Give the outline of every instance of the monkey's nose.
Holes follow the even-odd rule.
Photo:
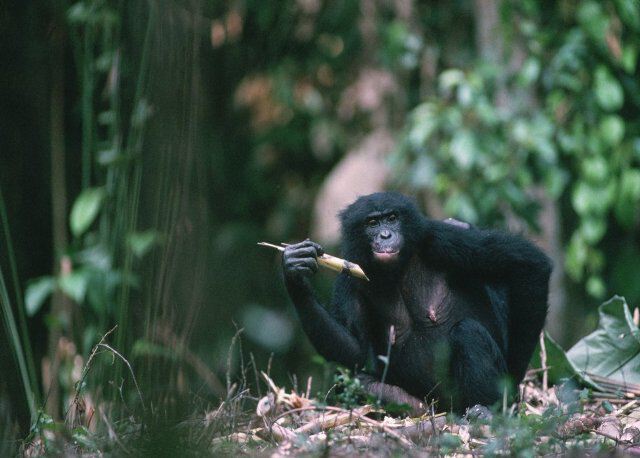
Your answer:
[[[380,233],[380,237],[383,239],[389,239],[391,236],[392,235],[390,231],[388,230],[382,230]]]

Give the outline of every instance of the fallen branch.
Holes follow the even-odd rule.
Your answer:
[[[375,409],[370,405],[366,405],[362,407],[349,412],[326,415],[322,415],[308,423],[294,430],[295,433],[300,434],[313,434],[350,423],[369,413]]]

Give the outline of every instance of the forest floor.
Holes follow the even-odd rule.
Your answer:
[[[389,456],[457,456],[496,455],[539,456],[543,455],[640,456],[640,399],[634,394],[616,390],[595,395],[570,383],[554,387],[544,388],[533,372],[520,386],[521,400],[517,403],[506,405],[490,419],[467,421],[432,409],[432,413],[419,418],[389,416],[384,410],[371,404],[350,408],[331,406],[302,394],[284,391],[263,374],[270,392],[259,401],[255,412],[244,412],[241,421],[234,406],[223,403],[217,410],[206,414],[205,423],[219,433],[211,440],[210,451],[214,454],[255,454],[276,456],[295,455],[340,456],[362,455]],[[234,424],[233,431],[225,433],[223,425]],[[230,424],[230,414],[235,417]]]

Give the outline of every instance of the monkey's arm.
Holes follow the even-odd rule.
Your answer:
[[[429,260],[441,263],[446,267],[461,273],[472,273],[485,279],[502,281],[511,279],[526,274],[531,281],[531,275],[537,276],[543,281],[550,274],[552,266],[549,258],[536,246],[531,242],[519,236],[505,232],[492,230],[466,229],[444,222],[428,220],[425,224],[421,238],[424,252]]]
[[[424,404],[417,398],[409,394],[400,387],[380,382],[377,379],[370,375],[362,373],[357,376],[363,388],[368,394],[377,398],[385,404],[409,405],[409,412],[414,416],[419,416],[425,413],[426,409]]]
[[[499,231],[470,229],[466,230],[437,221],[427,221],[422,239],[427,261],[444,267],[462,278],[477,278],[483,281],[504,285],[507,291],[508,315],[508,346],[507,365],[511,374],[519,381],[523,376],[546,317],[549,280],[552,268],[551,260],[533,243],[519,236]]]
[[[322,306],[317,300],[309,281],[309,277],[317,271],[317,264],[316,257],[323,253],[322,246],[310,241],[306,241],[298,244],[287,246],[283,254],[283,271],[287,290],[291,299],[295,306],[304,331],[318,352],[327,360],[334,361],[349,367],[363,367],[367,356],[366,347],[350,328],[346,322],[339,320]],[[355,305],[356,298],[349,290],[341,291],[339,286],[340,280],[336,286],[336,293],[334,299],[342,302],[338,306],[342,307]]]

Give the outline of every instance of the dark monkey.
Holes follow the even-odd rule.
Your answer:
[[[359,198],[341,212],[343,257],[361,266],[370,279],[370,283],[340,273],[335,283],[332,308],[328,311],[316,299],[308,279],[317,269],[316,256],[323,254],[322,246],[310,241],[288,246],[284,252],[283,267],[286,286],[307,335],[319,353],[327,359],[355,369],[368,368],[370,373],[359,376],[366,390],[384,401],[410,405],[414,412],[422,409],[422,401],[428,398],[439,399],[441,407],[460,412],[474,405],[489,406],[501,398],[500,381],[508,375],[515,384],[522,380],[546,317],[549,278],[552,268],[549,258],[532,243],[518,236],[493,230],[484,230],[428,219],[419,212],[411,199],[396,193],[377,193]],[[385,365],[377,355],[386,355],[389,343],[391,350],[385,383],[379,380]]]

